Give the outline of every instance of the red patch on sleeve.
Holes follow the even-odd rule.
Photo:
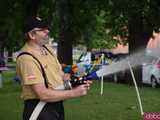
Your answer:
[[[27,79],[31,80],[36,78],[36,76],[32,74],[33,75],[29,75],[28,74]]]

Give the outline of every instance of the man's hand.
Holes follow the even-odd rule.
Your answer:
[[[92,81],[91,80],[87,80],[83,82],[86,84],[87,84],[87,86],[88,90],[89,90],[92,83]]]
[[[92,84],[92,81],[87,80],[86,82],[85,80],[85,84],[80,85],[72,89],[73,93],[73,96],[78,97],[78,96],[82,96],[86,95],[88,90],[90,89],[90,85]]]

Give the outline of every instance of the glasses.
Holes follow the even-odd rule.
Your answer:
[[[49,32],[49,28],[33,28],[35,29],[31,30],[31,32],[42,31],[48,30]]]

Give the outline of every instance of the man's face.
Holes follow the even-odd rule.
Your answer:
[[[49,41],[49,32],[48,28],[37,28],[32,31],[34,36],[34,41],[41,46],[48,43]]]

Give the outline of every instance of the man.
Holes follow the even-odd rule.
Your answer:
[[[24,100],[24,105],[23,120],[34,120],[30,117],[38,115],[33,119],[41,120],[64,120],[63,100],[71,98],[73,98],[86,95],[88,90],[90,87],[91,81],[86,81],[86,83],[82,85],[80,85],[70,90],[57,90],[58,86],[63,86],[64,82],[64,80],[68,80],[69,76],[64,74],[61,69],[61,66],[58,61],[54,53],[53,49],[46,45],[48,42],[49,34],[48,36],[49,32],[48,26],[44,21],[37,17],[32,17],[28,19],[24,25],[25,41],[26,42],[24,46],[21,51],[21,53],[22,53],[26,52],[30,54],[25,54],[18,56],[17,61],[17,74],[20,78],[22,82],[22,97]],[[40,102],[43,103],[47,103],[40,109],[40,107],[37,107]]]

